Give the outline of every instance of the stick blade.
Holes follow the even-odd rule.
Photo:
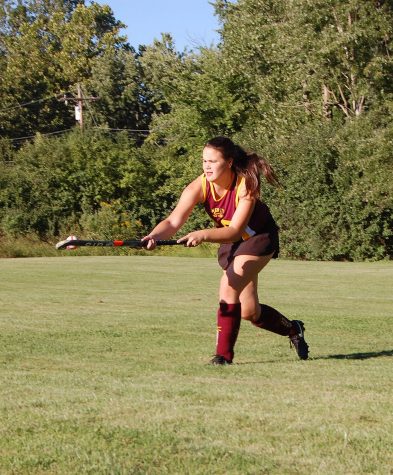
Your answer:
[[[67,249],[69,250],[76,249],[77,245],[77,238],[74,236],[70,236],[66,239],[59,242],[55,245],[56,249]]]
[[[56,249],[64,249],[69,243],[69,241],[67,240],[63,240],[59,242],[55,245]]]

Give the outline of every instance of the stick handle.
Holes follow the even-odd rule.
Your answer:
[[[180,245],[184,245],[184,243],[178,243],[177,240],[156,240],[156,245],[159,246],[167,246]],[[127,240],[122,242],[125,243],[122,245],[133,247],[133,243],[136,241],[127,241]],[[147,243],[147,241],[141,242],[143,241],[138,241],[139,244],[140,242],[140,247],[146,247]],[[128,244],[128,242],[132,243],[130,244]],[[118,241],[113,241],[116,242]]]
[[[141,248],[146,247],[147,241],[143,242],[139,240],[83,240],[76,239],[72,240],[67,240],[61,241],[56,244],[56,249],[64,249],[68,247],[120,247]],[[163,246],[184,245],[184,243],[179,243],[175,240],[159,240],[155,242],[157,246]]]

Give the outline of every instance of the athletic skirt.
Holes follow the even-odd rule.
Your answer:
[[[244,241],[240,241],[233,243],[229,243],[221,244],[218,251],[218,262],[221,267],[226,270],[235,257],[241,255],[263,256],[273,254],[272,258],[277,258],[279,254],[279,239],[278,230],[273,230],[269,232],[255,235]]]

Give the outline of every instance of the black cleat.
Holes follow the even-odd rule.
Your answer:
[[[211,359],[209,364],[214,365],[231,365],[232,363],[232,361],[230,361],[224,358],[223,356],[219,355],[215,355],[212,360]]]
[[[294,347],[300,359],[304,360],[308,359],[309,348],[304,338],[304,334],[305,328],[303,322],[298,320],[293,320],[292,323],[295,327],[298,332],[294,335],[289,336],[290,342],[290,346]]]

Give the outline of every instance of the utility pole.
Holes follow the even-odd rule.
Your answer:
[[[80,128],[83,129],[84,123],[83,117],[84,109],[84,101],[94,101],[99,99],[99,97],[84,97],[82,92],[82,88],[80,84],[81,83],[77,83],[77,96],[69,97],[65,96],[58,100],[65,102],[66,106],[70,102],[75,104],[75,119],[79,124]]]
[[[77,104],[75,107],[75,117],[77,121],[79,120],[80,128],[83,129],[83,100],[81,87],[79,82],[77,85]]]

